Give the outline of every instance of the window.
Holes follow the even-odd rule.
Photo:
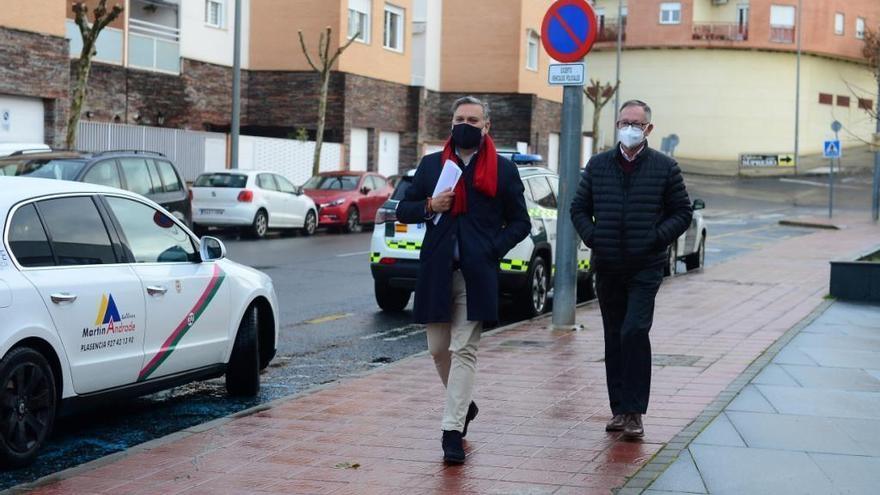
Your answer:
[[[819,103],[821,104],[832,105],[833,103],[833,95],[824,93],[819,93]]]
[[[278,186],[278,190],[284,193],[294,193],[296,189],[294,185],[289,181],[285,178],[279,175],[274,176],[276,182]]]
[[[11,220],[9,235],[9,241],[10,249],[20,265],[24,267],[42,267],[54,265],[54,260],[47,237],[34,206],[30,204],[18,209]]]
[[[245,188],[246,186],[248,177],[246,175],[223,173],[210,173],[200,175],[196,180],[193,187],[235,188]]]
[[[303,186],[303,189],[339,190],[355,190],[359,181],[359,176],[327,175],[329,176],[314,176],[307,181]]]
[[[668,2],[660,4],[660,24],[680,24],[681,20],[681,2]]]
[[[115,161],[109,160],[97,163],[90,168],[83,178],[83,182],[119,188],[122,187]]]
[[[259,188],[266,190],[273,191],[277,191],[278,187],[276,184],[272,174],[259,174],[257,178],[257,184]]]
[[[154,161],[150,160],[146,160],[147,166],[149,173],[154,189],[154,193],[158,193],[162,192],[163,188],[162,182],[157,169]]]
[[[132,257],[135,263],[192,262],[198,261],[195,248],[192,240],[171,218],[147,205],[130,199],[115,197],[106,197],[107,202],[121,227]]]
[[[205,23],[210,26],[220,28],[224,27],[224,2],[221,0],[206,0],[205,5]]]
[[[161,182],[154,183],[151,177],[147,164],[147,160],[140,158],[121,158],[119,162],[126,180],[127,190],[143,195],[153,194],[162,188]]]
[[[864,39],[865,35],[865,19],[860,17],[856,18],[855,30],[855,34],[856,38],[860,39]]]
[[[770,41],[784,43],[793,43],[795,39],[795,7],[788,5],[771,5],[770,26]]]
[[[47,200],[37,203],[37,208],[51,239],[51,246],[57,260],[57,264],[63,266],[109,264],[117,262],[105,225],[91,197],[80,196]]]
[[[384,42],[383,46],[388,49],[402,52],[404,48],[403,46],[404,28],[404,10],[398,7],[387,5],[385,6],[384,29]]]
[[[845,28],[845,17],[843,13],[835,13],[834,22],[834,31],[836,35],[843,35]]]
[[[2,167],[2,172],[0,175],[11,176],[27,176],[37,178],[49,178],[61,180],[75,180],[79,173],[84,167],[86,162],[82,160],[65,160],[43,159],[41,160],[26,160],[7,162]]]
[[[527,53],[526,68],[533,71],[538,71],[538,66],[539,43],[540,41],[539,36],[533,30],[527,30]]]
[[[851,97],[838,95],[837,98],[837,106],[844,107],[850,107],[850,98]]]
[[[869,99],[859,98],[858,101],[858,105],[859,109],[868,110],[874,110],[873,101]]]
[[[557,207],[557,203],[546,177],[537,177],[535,178],[529,179],[529,182],[533,198],[536,203],[542,207],[556,209]]]
[[[356,37],[357,40],[364,43],[370,43],[371,9],[371,0],[349,0],[348,21],[348,38]]]
[[[173,167],[170,162],[156,160],[155,162],[160,176],[164,184],[163,191],[167,193],[176,192],[182,190],[182,186],[178,177]]]

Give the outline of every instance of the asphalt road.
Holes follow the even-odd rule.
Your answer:
[[[411,306],[401,314],[383,314],[375,304],[368,259],[370,233],[347,235],[322,232],[313,237],[274,237],[262,241],[243,240],[231,235],[225,237],[229,258],[259,268],[273,277],[280,300],[281,326],[278,356],[263,375],[261,395],[251,400],[233,400],[226,397],[222,379],[193,384],[58,420],[55,433],[35,464],[28,468],[0,473],[0,489],[26,482],[197,424],[392,362],[426,349],[423,327],[411,324]],[[788,215],[827,213],[827,188],[823,178],[799,179],[795,182],[776,179],[737,179],[688,176],[686,180],[692,197],[706,200],[707,209],[703,211],[709,230],[706,260],[707,267],[778,240],[809,233],[809,229],[778,226],[778,221]],[[847,177],[840,183],[837,208],[861,211],[867,216],[870,209],[869,178]],[[509,307],[502,307],[503,324],[515,321]]]

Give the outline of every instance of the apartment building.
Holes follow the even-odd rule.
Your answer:
[[[654,144],[659,146],[661,136],[678,135],[677,157],[734,162],[743,154],[789,154],[794,152],[797,39],[800,34],[802,50],[800,84],[800,153],[820,153],[823,140],[833,137],[829,125],[836,119],[845,126],[840,136],[847,146],[869,141],[875,127],[865,108],[876,108],[877,86],[861,55],[865,28],[880,26],[880,3],[875,0],[803,0],[803,11],[798,16],[796,0],[624,0],[623,19],[618,19],[618,0],[594,0],[600,31],[597,45],[587,57],[589,76],[604,81],[614,81],[617,32],[622,29],[623,45],[620,94],[621,101],[635,97],[647,101],[654,110],[655,131]],[[603,124],[598,140],[605,146],[613,145],[613,108],[604,109]],[[593,118],[588,104],[586,119]]]

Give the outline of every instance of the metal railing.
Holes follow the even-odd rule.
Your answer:
[[[129,22],[129,46],[128,50],[129,56],[128,62],[130,66],[178,74],[180,70],[180,48],[179,43],[180,29],[131,18]]]
[[[618,38],[618,32],[622,29],[622,41],[626,41],[626,22],[621,23],[615,20],[611,21],[606,20],[599,27],[597,35],[596,42],[616,42]]]
[[[791,26],[777,26],[771,25],[770,32],[770,42],[789,43],[795,43],[795,27]]]
[[[692,39],[696,40],[717,41],[744,41],[748,40],[748,26],[735,23],[705,22],[707,23],[694,23],[693,30]]]

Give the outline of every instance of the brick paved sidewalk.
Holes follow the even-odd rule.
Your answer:
[[[676,435],[694,421],[770,345],[819,306],[827,292],[830,257],[864,250],[880,240],[880,228],[854,223],[839,231],[820,231],[778,243],[704,271],[667,280],[660,291],[652,338],[655,363],[650,407],[645,420],[646,435],[642,442],[626,442],[602,429],[609,416],[602,354],[603,344],[598,306],[593,303],[578,310],[578,320],[587,330],[573,333],[549,332],[549,318],[533,320],[485,337],[481,345],[476,399],[481,410],[466,439],[468,459],[464,466],[446,467],[441,462],[439,430],[443,394],[430,357],[422,355],[309,394],[275,402],[265,409],[243,417],[213,422],[40,482],[33,493],[191,494],[270,493],[318,494],[423,493],[550,493],[563,494],[608,493],[621,486]]]

